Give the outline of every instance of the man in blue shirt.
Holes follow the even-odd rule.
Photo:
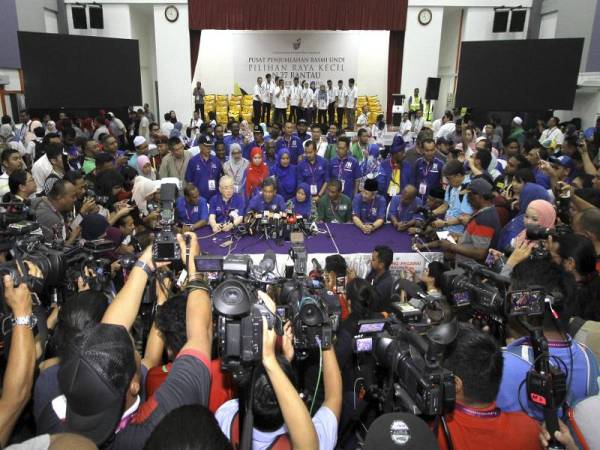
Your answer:
[[[337,146],[337,156],[330,161],[329,170],[329,178],[341,180],[342,186],[342,193],[353,199],[357,192],[362,175],[359,163],[354,157],[348,156],[349,146],[350,143],[348,138],[343,136],[338,139]]]
[[[311,139],[311,134],[308,130],[308,124],[306,120],[304,119],[299,119],[296,126],[297,130],[295,133],[301,140],[302,142],[306,142],[309,139]]]
[[[325,193],[327,186],[327,182],[329,179],[329,163],[322,157],[317,155],[316,147],[314,141],[308,141],[305,148],[305,157],[298,165],[298,182],[308,184],[310,188],[310,193],[315,201],[318,201]]]
[[[234,181],[232,177],[228,175],[223,175],[219,181],[219,193],[214,195],[210,200],[209,205],[209,210],[210,214],[208,218],[209,223],[214,233],[222,231],[230,231],[233,227],[238,225],[242,222],[244,211],[244,201],[241,195],[234,193]]]
[[[244,158],[250,161],[250,156],[252,148],[258,147],[263,150],[263,160],[265,156],[265,144],[264,133],[263,128],[259,125],[255,125],[253,130],[254,140],[250,142],[244,146],[242,145],[243,150],[242,154],[243,158]],[[227,154],[229,155],[229,151]]]
[[[185,176],[186,182],[194,184],[198,189],[202,197],[209,200],[217,191],[217,184],[222,172],[221,162],[215,156],[211,156],[211,151],[214,145],[213,142],[209,136],[203,135],[200,139],[200,153],[189,160]]]
[[[200,196],[198,189],[193,184],[188,184],[184,189],[184,196],[177,199],[176,204],[177,219],[184,225],[184,231],[194,231],[206,225],[208,218],[208,208],[206,200]]]
[[[405,145],[398,144],[391,147],[389,151],[389,155],[380,165],[379,174],[377,178],[379,194],[384,196],[388,199],[394,196],[399,195],[403,188],[413,183],[412,178],[413,171],[409,162],[405,160]]]
[[[364,189],[354,197],[352,205],[352,219],[354,224],[365,234],[369,234],[381,227],[384,223],[386,211],[386,203],[385,198],[377,193],[377,181],[374,179],[367,179],[364,185]]]
[[[434,187],[441,186],[442,172],[444,164],[443,161],[435,156],[436,151],[435,140],[428,138],[422,141],[423,156],[417,159],[415,163],[415,172],[413,177],[415,186],[421,199],[425,199],[430,189]]]
[[[591,350],[575,341],[561,330],[557,319],[552,318],[555,313],[560,314],[565,308],[568,301],[566,281],[564,269],[549,259],[532,259],[528,258],[514,266],[511,275],[511,291],[527,290],[534,286],[543,288],[545,297],[551,294],[555,297],[551,305],[545,304],[543,316],[526,318],[530,325],[542,328],[544,335],[548,341],[550,364],[560,367],[567,375],[566,385],[570,389],[567,393],[567,404],[573,405],[587,397],[599,394],[598,383],[600,375],[597,359]],[[509,344],[503,353],[504,359],[504,369],[500,388],[497,398],[497,406],[507,412],[522,410],[538,420],[543,420],[543,410],[528,399],[527,390],[525,383],[526,377],[534,362],[533,352],[529,337],[525,336]],[[563,296],[562,300],[556,299],[556,292]],[[515,326],[513,330],[524,328]]]
[[[444,202],[440,207],[432,212],[436,215],[445,214],[444,220],[438,219],[432,222],[432,227],[438,229],[444,229],[451,232],[461,234],[464,232],[465,225],[469,220],[473,213],[473,209],[468,200],[468,196],[466,191],[467,185],[463,186],[465,179],[465,171],[463,163],[457,160],[451,160],[445,166],[443,172],[444,176],[448,179],[449,184],[444,198]]]
[[[389,222],[391,222],[398,231],[407,231],[409,228],[417,226],[418,222],[423,221],[423,216],[419,209],[422,205],[422,201],[417,195],[417,189],[412,185],[407,185],[403,190],[401,195],[394,196],[391,200],[387,218]]]
[[[230,145],[234,143],[240,144],[241,149],[244,145],[244,139],[242,135],[240,135],[240,124],[236,121],[232,121],[230,127],[231,131],[231,135],[224,136],[223,141],[225,145],[225,150],[226,158],[229,159],[230,155]]]
[[[291,164],[297,164],[299,159],[300,159],[304,153],[303,142],[298,136],[293,134],[294,130],[294,124],[290,121],[286,121],[284,127],[284,134],[281,139],[277,142],[276,147],[276,152],[279,152],[280,148],[285,148],[289,149],[290,153]]]
[[[286,205],[282,196],[276,193],[276,181],[272,178],[266,178],[263,182],[262,187],[262,191],[251,198],[248,204],[246,213],[254,212],[257,213],[262,213],[266,211],[275,212],[281,212],[286,209]]]

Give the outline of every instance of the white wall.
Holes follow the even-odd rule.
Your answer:
[[[439,60],[438,75],[441,79],[438,99],[434,107],[434,118],[441,117],[446,109],[453,105],[453,98],[455,81],[457,74],[457,56],[460,43],[461,17],[462,9],[447,7],[444,12]],[[448,94],[452,94],[450,100]]]
[[[410,96],[415,88],[419,88],[420,92],[424,95],[428,77],[437,77],[440,51],[444,7],[428,7],[432,13],[432,21],[425,27],[418,22],[418,14],[422,7],[409,4],[407,15],[402,68],[401,93]]]
[[[155,51],[154,28],[154,16],[152,8],[142,7],[130,5],[131,18],[131,30],[132,38],[138,40],[139,48],[142,97],[142,102],[150,105],[151,111],[156,112],[156,97],[154,84],[156,80],[156,64]]]
[[[159,109],[157,113],[161,116],[170,109],[176,111],[179,120],[185,124],[191,119],[193,107],[191,83],[191,72],[189,34],[188,9],[187,4],[178,4],[179,18],[175,23],[168,22],[164,16],[165,5],[154,5],[154,31],[159,103]],[[218,53],[214,57],[221,57]]]
[[[600,93],[598,88],[594,89],[587,88],[576,91],[573,110],[568,111],[562,110],[554,111],[555,115],[561,119],[561,121],[567,121],[578,116],[582,121],[582,126],[584,129],[595,125],[596,118],[600,116]]]
[[[207,93],[224,94],[230,94],[234,88],[233,35],[229,30],[202,30],[199,53],[193,83],[200,80]],[[355,76],[360,95],[378,95],[383,109],[385,110],[387,95],[387,77],[389,42],[389,31],[352,31],[359,34],[357,60],[357,72]]]
[[[45,16],[44,9],[56,12],[58,9],[57,0],[15,0],[16,10],[17,8],[18,28],[19,31],[37,32],[52,32],[46,29]]]
[[[462,41],[500,40],[526,39],[527,34],[528,16],[525,21],[525,29],[521,32],[492,33],[493,26],[494,12],[493,7],[473,7],[465,10],[465,14],[463,22]]]

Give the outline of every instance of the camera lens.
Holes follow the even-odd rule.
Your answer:
[[[316,326],[320,325],[324,322],[324,318],[321,309],[315,300],[311,298],[306,298],[308,299],[304,299],[300,308],[300,317],[303,323],[308,326]]]

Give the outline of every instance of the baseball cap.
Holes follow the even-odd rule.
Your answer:
[[[305,126],[308,122],[305,119],[301,118],[303,119],[299,119],[297,123],[298,124],[305,124]]]
[[[364,189],[367,191],[372,192],[376,192],[378,189],[378,184],[376,179],[372,178],[367,178],[364,183]]]
[[[560,156],[551,156],[548,158],[550,163],[556,164],[564,167],[571,168],[573,167],[573,162],[572,158],[567,155],[562,155]]]
[[[488,195],[492,193],[493,186],[489,182],[482,178],[479,178],[472,180],[468,188],[471,192],[482,195]]]
[[[123,326],[108,324],[98,324],[81,332],[71,344],[70,354],[61,363],[58,374],[59,386],[67,401],[66,414],[66,429],[89,438],[99,445],[106,441],[114,432],[122,416],[125,397],[130,382],[136,371],[136,367],[133,344],[127,331]],[[122,380],[122,386],[116,386],[112,380]]]
[[[401,135],[397,134],[393,139],[392,144],[390,148],[390,154],[394,154],[404,150],[406,145],[405,141]]]
[[[389,413],[379,417],[371,424],[366,437],[364,448],[366,450],[439,450],[436,438],[430,429],[424,421],[416,416],[408,413]]]
[[[253,133],[259,133],[264,134],[264,132],[263,128],[259,125],[254,125],[253,129]]]
[[[512,121],[517,125],[519,126],[522,125],[523,121],[523,119],[521,117],[517,116],[515,116]]]
[[[212,146],[214,146],[214,143],[211,137],[205,134],[206,135],[201,135],[199,139],[199,145]]]
[[[480,136],[476,138],[475,142],[476,144],[484,140],[488,141],[486,136]]]
[[[136,148],[146,143],[146,139],[142,136],[136,136],[134,139],[133,143]]]

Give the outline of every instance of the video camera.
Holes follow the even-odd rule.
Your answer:
[[[359,321],[359,332],[354,338],[354,351],[362,354],[367,353],[372,355],[377,365],[377,384],[368,387],[368,391],[384,412],[406,410],[416,414],[422,414],[430,416],[440,416],[452,410],[455,402],[455,388],[453,374],[441,365],[445,348],[455,340],[458,332],[458,325],[456,320],[444,323],[428,330],[425,336],[421,335],[392,315],[389,319]]]
[[[177,185],[172,183],[161,184],[160,193],[160,200],[161,204],[160,213],[159,225],[161,229],[156,235],[152,245],[152,256],[155,261],[176,261],[181,258],[181,254],[174,229],[175,217],[175,204],[177,196]]]

